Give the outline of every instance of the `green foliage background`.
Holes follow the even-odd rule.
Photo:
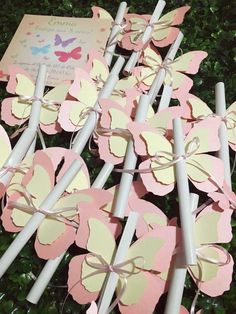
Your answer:
[[[212,106],[214,105],[214,87],[217,82],[224,81],[226,90],[227,102],[229,106],[235,98],[234,89],[236,78],[234,71],[235,61],[235,46],[233,49],[233,42],[235,34],[233,30],[233,0],[191,0],[187,1],[177,0],[168,0],[164,13],[186,4],[191,5],[191,11],[187,14],[181,29],[185,36],[184,40],[181,46],[184,52],[191,50],[204,50],[208,52],[208,57],[202,64],[200,72],[194,79],[195,84],[191,92],[198,96]],[[31,240],[4,276],[0,281],[0,314],[34,314],[38,313],[55,314],[60,313],[62,302],[66,296],[67,290],[56,286],[66,284],[67,272],[67,264],[73,254],[74,248],[72,247],[57,271],[52,281],[37,306],[26,303],[25,298],[32,284],[32,274],[37,276],[45,263],[37,258],[33,248],[33,244]],[[81,17],[91,17],[90,7],[94,5],[103,7],[115,16],[120,1],[115,0],[111,1],[103,0],[94,1],[78,0],[55,0],[51,1],[47,0],[2,0],[0,14],[1,27],[0,38],[0,56],[2,56],[24,14],[34,14]],[[232,284],[231,289],[222,296],[217,298],[211,298],[201,294],[198,300],[198,307],[203,309],[205,313],[229,314],[236,313],[236,286]],[[155,0],[132,0],[127,2],[130,8],[128,12],[145,13],[151,14],[156,4]],[[195,287],[188,277],[183,302],[189,309],[195,294]],[[0,255],[2,255],[16,235],[6,233],[0,228]],[[85,308],[77,304],[69,297],[64,308],[64,313],[85,313]],[[64,142],[64,136],[55,136],[50,145],[62,146]],[[236,239],[235,235],[232,242],[226,246],[235,258]],[[83,156],[91,169],[94,168],[94,161],[86,151]],[[169,198],[163,198],[162,202],[168,212],[171,208],[173,201]],[[5,89],[6,83],[0,83],[0,100],[6,95]],[[164,295],[158,307],[158,313],[163,313]],[[233,181],[233,188],[236,192],[236,176],[234,172]],[[92,175],[94,176],[98,170],[93,170]],[[235,220],[231,224],[236,225]]]

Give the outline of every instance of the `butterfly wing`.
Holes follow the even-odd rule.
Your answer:
[[[79,60],[81,57],[81,53],[80,55],[81,49],[81,47],[77,47],[73,49],[70,53],[70,55],[69,53],[70,58],[77,60]]]
[[[76,39],[76,37],[72,37],[74,38],[70,38],[62,42],[62,47],[66,47],[70,44],[74,42]]]
[[[235,151],[236,151],[236,102],[235,102],[227,109],[226,116],[226,124],[228,136],[228,139],[230,147]]]
[[[113,19],[111,15],[106,10],[102,8],[97,6],[93,6],[92,9],[93,14],[93,18],[103,19],[107,19],[113,21]]]
[[[41,109],[40,116],[40,122],[44,125],[49,125],[54,126],[54,132],[52,131],[50,127],[51,133],[49,134],[55,133],[55,126],[58,116],[59,110],[59,106],[57,105],[45,105],[43,104]],[[45,100],[47,100],[55,102],[59,104],[63,102],[66,98],[69,90],[70,85],[69,82],[67,83],[63,83],[50,90],[44,97]]]
[[[116,245],[114,237],[110,231],[105,224],[101,222],[97,219],[91,218],[88,222],[90,230],[90,234],[87,245],[87,249],[91,252],[95,254],[99,255],[109,264],[111,263],[112,257],[116,249]],[[100,273],[95,275],[91,275],[95,269],[90,266],[84,260],[82,267],[82,278],[88,277],[86,279],[82,279],[82,283],[87,290],[91,292],[95,292],[100,291],[104,282],[107,273]],[[89,261],[97,263],[99,261],[97,257],[89,257]]]
[[[129,248],[126,260],[133,259],[135,266],[141,270],[136,274],[132,274],[132,268],[132,264],[129,264],[124,268],[131,271],[131,274],[126,278],[127,282],[126,288],[121,298],[120,302],[125,305],[136,304],[139,302],[148,286],[148,279],[145,275],[145,271],[149,271],[154,270],[162,272],[168,269],[172,256],[175,245],[175,227],[161,227],[156,230],[149,232],[139,239]],[[153,275],[154,277],[157,275]]]
[[[232,237],[232,232],[231,221],[232,211],[218,211],[214,210],[214,205],[211,204],[201,211],[199,215],[197,216],[195,226],[195,240],[197,246],[204,244],[227,243],[231,241]]]
[[[58,57],[58,61],[63,62],[69,61],[68,60],[70,56],[71,55],[67,52],[61,51],[55,51],[54,54]]]
[[[152,36],[152,41],[156,47],[164,47],[174,42],[179,32],[179,29],[172,26],[179,25],[183,22],[185,14],[191,8],[188,6],[183,6],[168,13],[164,15],[157,21],[156,25],[154,25],[154,30]]]
[[[4,164],[6,160],[10,154],[11,150],[11,144],[8,136],[4,128],[0,125],[0,148],[1,152],[0,157],[0,169]],[[1,171],[0,173],[1,175]]]
[[[4,210],[10,210],[11,212],[10,218],[14,224],[19,227],[24,227],[27,222],[29,221],[32,216],[33,212],[31,213],[26,212],[15,207],[9,207],[8,205],[11,200],[16,201],[23,205],[29,205],[27,194],[25,192],[25,188],[31,196],[31,200],[36,208],[39,208],[42,202],[51,190],[54,184],[54,171],[53,166],[49,157],[45,153],[41,151],[37,151],[34,158],[32,167],[29,169],[23,178],[22,183],[22,187],[18,187],[17,191],[9,197],[8,203]],[[6,217],[3,213],[2,220],[5,220]],[[43,182],[44,184],[39,187],[39,182]],[[7,220],[4,224],[9,224]]]
[[[226,291],[230,289],[230,285],[232,281],[233,265],[233,260],[231,255],[226,251],[222,248],[218,247],[213,247],[203,246],[200,252],[203,257],[209,260],[202,260],[198,258],[199,262],[198,266],[193,266],[189,267],[190,274],[193,279],[196,283],[201,291],[209,296],[213,297],[221,295]]]
[[[54,40],[54,45],[57,46],[61,44],[62,42],[61,36],[57,34],[56,33]]]

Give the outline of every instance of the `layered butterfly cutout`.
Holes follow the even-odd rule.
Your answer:
[[[125,14],[125,22],[126,26],[124,29],[124,34],[120,44],[122,48],[129,50],[133,50],[138,51],[145,47],[141,39],[144,32],[147,27],[151,26],[152,30],[150,38],[148,44],[151,40],[155,46],[162,47],[168,46],[169,44],[173,43],[179,33],[179,29],[175,27],[183,22],[184,17],[185,13],[191,8],[188,6],[184,6],[168,13],[163,16],[157,21],[154,21],[151,25],[150,22],[151,15]]]
[[[170,227],[160,228],[157,230],[153,230],[133,243],[129,249],[125,259],[125,261],[133,260],[133,263],[127,263],[123,268],[131,273],[126,278],[127,284],[119,300],[119,308],[122,313],[131,313],[134,309],[136,313],[143,313],[145,308],[145,313],[152,313],[160,295],[158,281],[152,271],[162,272],[168,269],[173,250],[175,246],[175,227]],[[90,218],[88,222],[90,233],[87,245],[87,249],[90,253],[74,257],[71,261],[69,267],[68,287],[69,292],[76,301],[81,304],[88,303],[96,299],[103,285],[106,276],[106,272],[97,274],[95,268],[91,265],[94,263],[101,263],[101,257],[107,265],[111,264],[114,253],[116,249],[116,245],[114,237],[108,226],[95,218]],[[122,288],[124,284],[124,279],[120,277],[117,288],[117,294]]]
[[[220,146],[218,135],[218,131],[221,121],[214,118],[209,118],[194,126],[189,132],[185,138],[184,142],[185,148],[185,156],[175,156],[173,153],[173,146],[171,142],[161,134],[159,132],[151,131],[144,131],[140,133],[140,137],[146,145],[146,151],[145,155],[147,159],[139,164],[140,175],[147,190],[158,195],[164,195],[168,193],[173,189],[175,180],[174,165],[178,160],[182,158],[186,159],[186,168],[188,177],[195,186],[199,189],[206,192],[214,191],[223,186],[224,176],[224,168],[221,160],[206,153],[219,150]],[[137,146],[138,148],[139,142],[138,140]],[[137,153],[141,153],[139,149]]]
[[[207,57],[207,53],[203,51],[193,51],[185,53],[173,60],[168,59],[163,61],[161,56],[159,52],[152,46],[148,46],[143,52],[140,59],[140,63],[145,65],[134,68],[133,75],[137,76],[139,82],[138,85],[140,89],[144,91],[149,89],[154,80],[157,73],[161,68],[165,69],[165,75],[164,84],[172,86],[173,90],[173,95],[171,96],[176,98],[179,94],[186,93],[192,88],[193,82],[186,74],[196,74],[203,59]]]
[[[25,175],[20,174],[22,179],[19,184],[19,176],[11,182],[10,191],[6,193],[8,194],[7,204],[3,210],[2,220],[4,228],[8,231],[13,232],[17,232],[21,230],[31,218],[34,213],[41,211],[40,206],[44,200],[53,188],[56,181],[62,177],[71,163],[75,158],[81,160],[82,164],[82,168],[68,188],[71,194],[66,193],[58,200],[49,213],[41,212],[46,215],[38,228],[35,243],[35,249],[40,258],[54,258],[59,255],[69,247],[74,242],[78,223],[79,203],[89,203],[95,208],[105,204],[107,201],[107,192],[89,189],[89,179],[87,170],[81,158],[75,154],[68,151],[66,158],[59,162],[58,153],[62,155],[63,151],[55,150],[48,153],[49,148],[46,153],[43,151],[37,151],[34,156],[32,165]],[[55,164],[60,164],[65,160],[69,162],[62,166],[57,176],[55,176]],[[53,163],[53,158],[48,157],[51,154],[55,156]],[[75,192],[75,185],[77,188]]]
[[[18,96],[4,99],[2,103],[1,114],[2,119],[10,126],[18,125],[22,125],[25,121],[29,119],[32,105],[32,101],[28,101],[27,98],[31,99],[30,98],[34,96],[35,86],[34,82],[31,78],[28,73],[21,68],[17,66],[10,66],[9,69],[10,76],[9,81],[7,85],[7,91],[12,94],[16,94]],[[59,104],[66,99],[67,94],[69,89],[69,83],[62,83],[49,91],[45,94],[43,98],[46,103],[42,103],[40,115],[40,128],[45,132],[49,134],[54,134],[60,131],[61,129],[57,121],[59,109]],[[54,102],[51,105],[50,102]]]
[[[200,212],[196,219],[195,226],[195,241],[198,264],[197,266],[190,266],[188,267],[190,274],[197,285],[201,292],[213,297],[221,295],[227,290],[229,290],[232,279],[233,265],[233,258],[224,248],[218,245],[220,243],[227,243],[231,241],[232,237],[231,219],[232,211],[215,211],[212,205],[208,205],[204,210]]]
[[[71,132],[80,129],[83,125],[88,115],[93,108],[98,99],[99,94],[107,79],[109,74],[109,69],[103,57],[99,52],[91,51],[88,55],[88,60],[84,68],[85,69],[75,68],[75,78],[69,90],[69,94],[76,100],[68,100],[64,101],[60,108],[59,121],[60,124],[63,129]],[[138,94],[136,89],[132,89],[134,83],[130,83],[130,91],[127,81],[120,80],[117,84],[110,98],[114,100],[119,100],[120,105],[129,107],[130,109],[134,107],[133,103]]]
[[[185,115],[184,116],[185,118],[190,120],[193,121],[199,121],[210,116],[215,116],[217,117],[213,112],[207,105],[205,102],[204,102],[199,98],[191,94],[186,94],[188,95],[180,95],[179,99],[180,101],[181,106],[183,106]],[[223,120],[225,124],[227,129],[228,139],[229,144],[232,150],[236,151],[236,102],[234,102],[227,108],[225,117],[223,117]]]

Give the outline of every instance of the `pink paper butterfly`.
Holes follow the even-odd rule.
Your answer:
[[[139,271],[126,277],[127,283],[126,288],[119,301],[119,308],[122,313],[135,313],[139,314],[148,313],[152,313],[161,293],[160,292],[159,282],[154,274],[152,274],[152,270],[161,271],[168,269],[171,257],[175,244],[175,227],[161,227],[157,230],[153,230],[133,243],[126,254],[126,260],[134,259],[134,268],[138,267]],[[106,276],[106,272],[99,274],[93,274],[96,270],[87,263],[88,260],[97,263],[101,263],[101,260],[96,257],[101,256],[107,264],[111,264],[113,255],[116,248],[115,238],[108,225],[95,218],[90,218],[88,221],[90,232],[87,244],[87,250],[93,254],[93,256],[89,253],[72,258],[69,266],[68,283],[68,289],[74,300],[81,304],[88,303],[97,298],[104,282]],[[120,278],[117,289],[118,293],[123,282],[122,278]],[[137,294],[132,294],[134,287],[141,289]],[[151,244],[152,250],[147,252],[145,251]],[[142,258],[137,258],[137,256],[144,258],[145,263],[142,262]],[[124,269],[131,269],[128,265]]]
[[[120,44],[122,48],[129,50],[133,50],[137,51],[142,49],[147,46],[150,41],[156,46],[160,47],[164,47],[174,42],[179,32],[179,29],[175,27],[183,22],[184,17],[185,13],[191,8],[189,6],[185,6],[174,10],[161,17],[158,21],[155,21],[152,25],[152,30],[150,38],[147,44],[143,45],[141,38],[145,30],[149,23],[151,16],[149,15],[126,14],[125,19],[126,26],[124,30],[124,34]]]
[[[89,181],[87,177],[88,173],[85,165],[79,156],[73,153],[72,154],[64,149],[60,151],[59,149],[56,157],[53,162],[45,151],[37,151],[33,159],[33,164],[23,177],[21,181],[17,184],[13,181],[10,187],[10,191],[7,204],[3,211],[2,219],[4,228],[8,231],[13,232],[17,232],[21,230],[30,219],[34,212],[38,211],[40,205],[54,186],[55,181],[63,175],[71,163],[64,163],[56,179],[54,165],[58,157],[63,153],[67,152],[67,156],[62,160],[67,161],[71,159],[80,159],[83,165],[69,188],[73,190],[78,181],[84,181],[82,186],[87,188],[82,191],[70,194],[66,193],[59,199],[53,207],[54,211],[59,211],[58,217],[46,215],[39,227],[37,232],[37,236],[35,242],[35,248],[38,256],[45,259],[54,258],[58,256],[70,246],[74,242],[76,231],[76,227],[78,223],[78,204],[82,202],[90,202],[95,207],[93,192],[87,189]],[[40,182],[44,183],[39,188]],[[49,151],[52,155],[53,150]],[[55,148],[54,153],[55,156]]]

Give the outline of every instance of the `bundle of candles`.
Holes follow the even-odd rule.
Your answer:
[[[45,94],[46,66],[40,65],[36,82],[32,80],[27,72],[16,66],[10,66],[7,91],[15,96],[2,100],[1,119],[8,125],[17,125],[18,140],[12,149],[8,135],[1,125],[0,192],[2,199],[1,223],[7,232],[19,232],[0,260],[0,277],[4,274],[31,237],[35,235],[35,251],[38,257],[47,261],[28,294],[26,300],[36,305],[71,244],[88,251],[84,254],[74,256],[69,263],[68,280],[68,292],[78,304],[88,304],[87,313],[109,313],[114,309],[121,313],[152,313],[164,293],[168,292],[164,314],[189,313],[181,304],[187,270],[196,284],[197,292],[189,312],[195,313],[197,306],[197,297],[200,292],[213,297],[220,295],[230,288],[233,269],[233,258],[220,244],[231,242],[231,216],[236,206],[236,197],[232,190],[229,150],[236,150],[236,102],[226,110],[224,83],[217,83],[215,91],[215,114],[201,99],[189,93],[194,81],[186,74],[196,74],[200,64],[207,55],[205,51],[191,51],[176,57],[183,35],[177,26],[181,24],[189,7],[185,6],[161,16],[166,2],[159,0],[152,15],[128,14],[125,1],[120,4],[115,20],[102,8],[93,7],[94,19],[104,18],[112,20],[111,32],[104,54],[90,50],[85,68],[75,68],[74,80],[57,86]],[[152,193],[153,199],[166,197],[177,185],[179,218],[169,220],[162,210],[152,202],[145,199],[146,193]],[[44,146],[42,150],[35,151],[36,136],[42,137],[42,131],[52,136],[62,130],[71,132],[73,140],[68,140],[67,148]],[[80,156],[88,142],[105,163],[92,184],[85,161]],[[108,189],[103,188],[112,171],[120,173],[120,183]],[[171,45],[164,58],[157,49]],[[126,51],[125,59],[121,54],[115,61],[116,51]],[[199,205],[198,190],[206,199]],[[168,107],[172,98],[178,105]]]

